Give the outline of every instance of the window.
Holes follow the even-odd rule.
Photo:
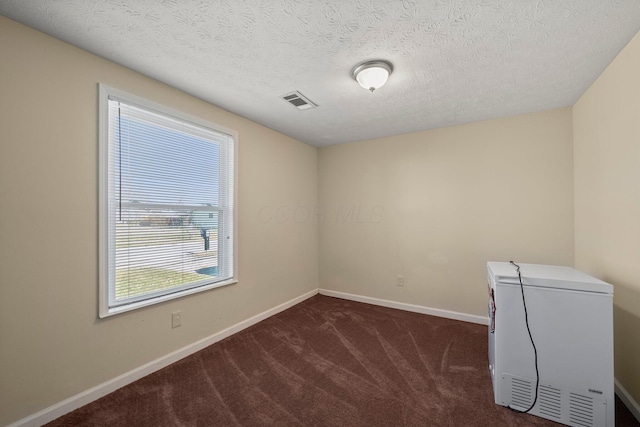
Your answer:
[[[234,214],[235,133],[100,84],[100,318],[211,288],[236,282]]]

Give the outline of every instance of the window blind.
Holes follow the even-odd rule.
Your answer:
[[[108,220],[108,258],[109,307],[117,307],[229,279],[233,274],[233,136],[149,109],[110,95],[108,99]]]

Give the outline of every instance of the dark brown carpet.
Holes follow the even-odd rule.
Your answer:
[[[516,413],[493,403],[487,356],[487,328],[483,326],[353,302],[318,295],[52,422],[49,426],[394,426],[549,426],[558,424],[534,416]],[[622,404],[618,402],[617,425],[639,425]]]

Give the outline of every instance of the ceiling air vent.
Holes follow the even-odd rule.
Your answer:
[[[294,106],[300,110],[305,110],[317,107],[317,105],[311,101],[299,92],[295,91],[283,96],[282,99],[283,99]]]

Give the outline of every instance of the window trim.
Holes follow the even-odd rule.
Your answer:
[[[99,247],[98,254],[99,293],[98,298],[98,318],[103,318],[126,312],[216,288],[238,283],[238,237],[237,232],[238,202],[238,166],[238,132],[143,98],[99,83],[98,88],[98,191],[98,243]],[[109,234],[108,211],[109,185],[108,168],[109,142],[108,138],[109,118],[108,100],[110,99],[119,99],[127,103],[155,112],[166,115],[231,136],[233,140],[233,186],[232,191],[233,206],[231,235],[233,236],[232,247],[233,266],[230,278],[222,281],[183,290],[115,307],[109,307],[109,273],[108,269],[109,255]]]

